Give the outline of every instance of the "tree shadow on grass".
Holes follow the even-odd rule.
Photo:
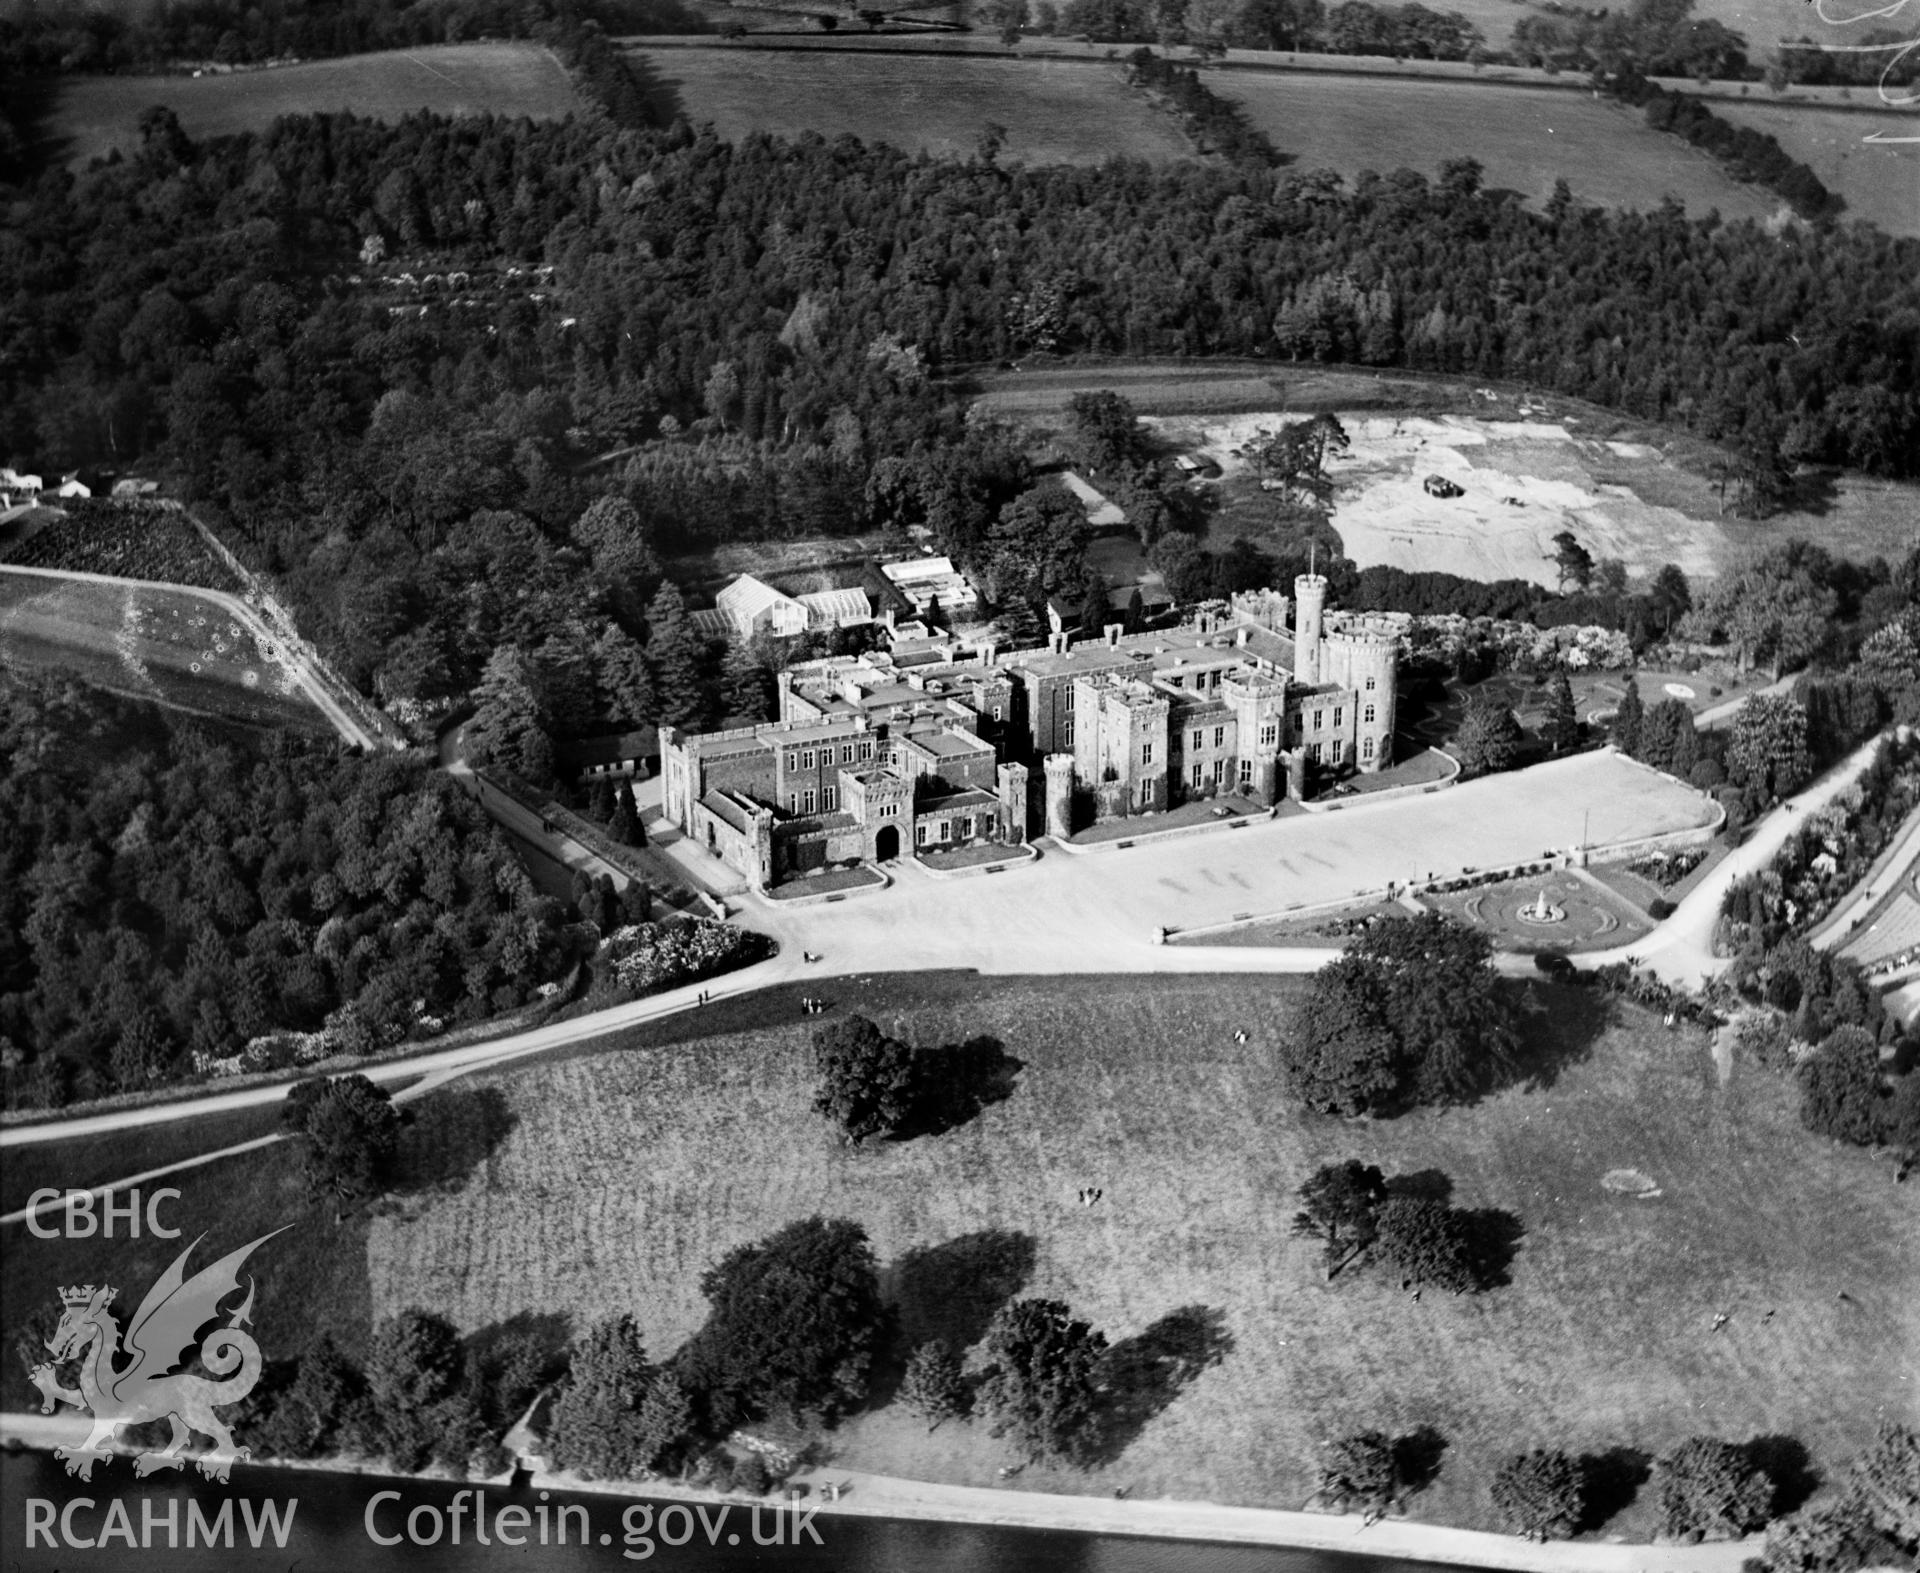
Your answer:
[[[959,1044],[918,1051],[914,1057],[916,1085],[913,1111],[892,1139],[904,1141],[920,1136],[939,1136],[968,1123],[985,1108],[1011,1097],[1024,1062],[1008,1054],[999,1039],[982,1034]]]
[[[1426,1489],[1437,1478],[1448,1444],[1447,1439],[1432,1425],[1422,1425],[1413,1431],[1394,1439],[1393,1446],[1395,1466],[1402,1494],[1409,1495]]]
[[[1811,1453],[1798,1438],[1783,1434],[1772,1434],[1753,1438],[1743,1448],[1749,1463],[1767,1476],[1773,1487],[1772,1516],[1779,1517],[1794,1512],[1808,1500],[1822,1483],[1823,1477],[1812,1465]]]
[[[1450,1203],[1453,1192],[1453,1182],[1446,1172],[1433,1168],[1388,1177],[1384,1183],[1388,1195],[1434,1201],[1444,1205]]]
[[[409,1109],[410,1119],[401,1132],[388,1190],[400,1195],[459,1186],[498,1149],[519,1123],[501,1088],[484,1086],[436,1092]]]
[[[1015,1230],[990,1229],[959,1237],[936,1246],[916,1247],[895,1260],[882,1274],[882,1295],[898,1309],[898,1347],[907,1353],[930,1339],[943,1339],[958,1356],[980,1340],[996,1312],[1023,1290],[1031,1278],[1037,1257],[1035,1238]]]
[[[1235,1342],[1225,1325],[1224,1311],[1195,1303],[1169,1312],[1139,1334],[1109,1348],[1102,1363],[1101,1380],[1106,1396],[1092,1427],[1086,1448],[1087,1462],[1110,1462],[1117,1458],[1153,1418],[1166,1409],[1204,1370],[1221,1362],[1232,1350]]]
[[[1511,1284],[1510,1268],[1520,1242],[1526,1234],[1525,1226],[1515,1214],[1499,1208],[1461,1209],[1458,1214],[1464,1225],[1473,1274],[1480,1291]]]
[[[1502,1083],[1536,1090],[1552,1088],[1562,1070],[1585,1061],[1613,1020],[1612,1000],[1600,990],[1572,984],[1529,980],[1526,984],[1513,1074]]]
[[[1635,1447],[1617,1446],[1601,1452],[1582,1455],[1578,1462],[1582,1486],[1582,1512],[1575,1534],[1594,1533],[1633,1503],[1641,1486],[1651,1477],[1651,1456]]]

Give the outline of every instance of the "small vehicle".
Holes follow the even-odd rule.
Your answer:
[[[1214,805],[1210,811],[1212,817],[1219,818],[1231,817],[1233,811],[1227,805]]]
[[[1445,477],[1437,474],[1431,474],[1423,481],[1423,488],[1429,495],[1444,499],[1456,498],[1463,495],[1463,488]]]

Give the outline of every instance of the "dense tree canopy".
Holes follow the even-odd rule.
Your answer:
[[[342,756],[336,745],[279,735],[263,742],[74,685],[38,684],[0,672],[0,1037],[11,1041],[6,1094],[13,1105],[45,1105],[176,1078],[256,1045],[257,1069],[277,1067],[300,1049],[285,1033],[325,1028],[332,1049],[361,1054],[446,1018],[478,1018],[518,1004],[565,965],[571,943],[558,905],[537,896],[509,848],[466,796],[418,759]]]

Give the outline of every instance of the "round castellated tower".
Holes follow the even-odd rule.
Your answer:
[[[1049,754],[1044,761],[1045,785],[1045,816],[1046,834],[1064,841],[1071,833],[1071,810],[1074,775],[1074,760],[1071,754]]]
[[[1354,762],[1362,772],[1371,773],[1391,763],[1396,711],[1397,638],[1389,633],[1355,632],[1331,636],[1343,643],[1347,669],[1347,682],[1356,693],[1358,708]],[[1373,720],[1367,719],[1371,707]]]
[[[1311,573],[1295,579],[1294,660],[1294,677],[1299,683],[1311,685],[1321,682],[1321,654],[1324,613],[1329,584],[1325,576]]]

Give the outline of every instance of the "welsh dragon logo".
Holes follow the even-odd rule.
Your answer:
[[[93,1425],[82,1446],[55,1449],[69,1473],[89,1482],[94,1462],[129,1449],[115,1444],[122,1428],[166,1419],[171,1429],[170,1443],[163,1451],[133,1448],[137,1478],[162,1468],[181,1468],[188,1460],[186,1448],[195,1432],[213,1439],[213,1449],[193,1459],[206,1478],[227,1482],[232,1463],[251,1457],[250,1449],[236,1448],[229,1428],[213,1411],[243,1399],[256,1385],[263,1361],[256,1340],[243,1330],[254,1304],[254,1284],[249,1277],[245,1299],[200,1341],[197,1355],[212,1378],[182,1370],[203,1327],[221,1316],[220,1302],[239,1289],[239,1268],[270,1233],[186,1277],[186,1261],[204,1235],[190,1243],[152,1285],[125,1331],[124,1350],[131,1360],[116,1369],[124,1340],[111,1306],[117,1289],[87,1285],[60,1290],[63,1311],[53,1337],[45,1342],[54,1359],[33,1369],[29,1379],[43,1394],[42,1414],[65,1404],[91,1413]],[[78,1390],[60,1384],[57,1366],[78,1359]]]

